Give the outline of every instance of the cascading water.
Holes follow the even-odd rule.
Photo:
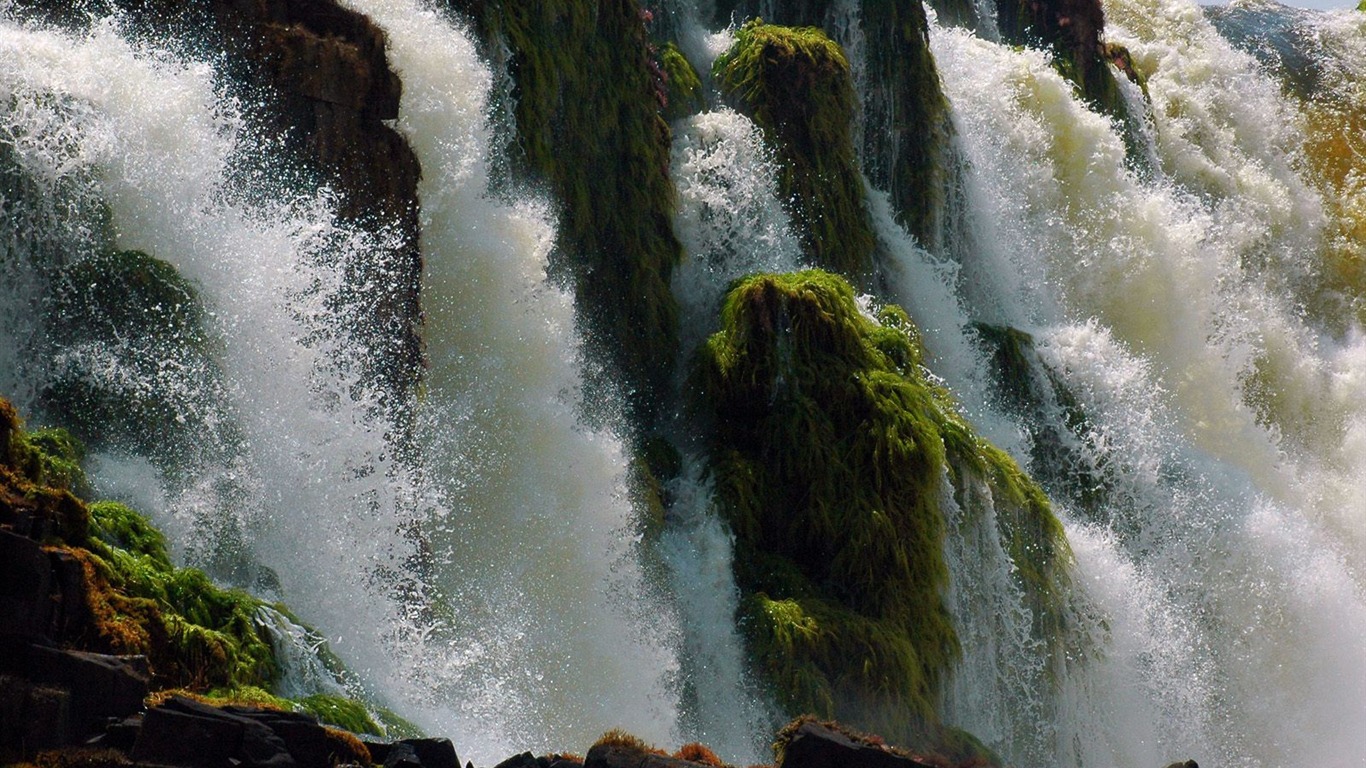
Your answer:
[[[424,297],[431,368],[418,409],[419,466],[398,463],[374,391],[346,363],[365,356],[344,330],[352,323],[328,298],[341,287],[327,265],[375,251],[377,235],[337,227],[326,190],[312,197],[232,174],[231,157],[263,151],[215,88],[213,69],[126,43],[114,22],[102,22],[83,40],[6,23],[3,63],[8,135],[25,152],[20,165],[51,200],[61,185],[84,185],[93,201],[108,201],[119,247],[141,249],[168,261],[198,287],[214,336],[221,338],[229,401],[211,406],[234,420],[241,434],[225,465],[195,468],[197,482],[182,488],[138,458],[115,453],[96,459],[95,478],[102,491],[135,500],[171,533],[180,550],[212,551],[211,520],[228,515],[252,558],[277,573],[279,595],[304,611],[355,670],[363,688],[459,743],[463,755],[487,763],[515,750],[585,746],[605,730],[619,726],[663,743],[677,742],[675,633],[667,600],[650,592],[639,564],[623,451],[615,435],[578,426],[578,352],[571,299],[545,282],[545,259],[555,231],[541,204],[497,202],[488,195],[489,131],[483,115],[491,78],[465,34],[441,17],[410,3],[367,3],[363,9],[386,27],[406,88],[400,122],[424,163]],[[7,306],[6,331],[21,339],[31,319],[18,302]],[[47,101],[72,102],[77,118],[57,122]],[[153,384],[193,390],[200,382],[167,374]],[[32,345],[23,355],[51,354]]]
[[[606,429],[581,426],[581,353],[571,297],[545,280],[555,227],[549,204],[491,191],[490,73],[462,28],[413,0],[352,0],[384,29],[405,90],[398,125],[420,158],[426,337],[431,366],[416,402],[415,460],[396,460],[381,390],[364,381],[334,266],[382,247],[385,233],[338,226],[331,196],[234,170],[233,158],[264,151],[210,67],[130,44],[111,21],[78,38],[3,21],[0,37],[0,171],[6,210],[0,387],[27,409],[63,374],[162,392],[188,423],[228,425],[208,432],[191,471],[124,449],[94,457],[99,490],[152,512],[187,561],[209,563],[224,529],[281,597],[326,635],[365,689],[455,741],[463,755],[487,764],[519,750],[578,748],[617,725],[662,744],[697,735],[732,759],[755,759],[774,718],[749,677],[737,634],[729,536],[716,517],[686,423],[668,425],[684,455],[666,528],[653,545],[639,528],[613,404],[594,412]],[[1359,763],[1366,716],[1366,586],[1352,564],[1366,542],[1360,483],[1366,452],[1360,288],[1349,279],[1360,247],[1359,177],[1316,159],[1300,128],[1355,124],[1366,22],[1351,14],[1294,14],[1260,2],[1246,7],[1303,31],[1286,44],[1315,66],[1315,80],[1286,92],[1183,0],[1110,0],[1108,38],[1125,44],[1148,82],[1120,87],[1142,138],[1127,146],[1117,127],[1084,104],[1043,54],[934,25],[930,35],[965,161],[960,188],[944,198],[971,230],[923,250],[899,226],[886,193],[868,191],[891,294],[914,314],[939,374],[983,433],[1026,465],[1046,440],[1062,440],[1072,465],[1035,468],[1064,520],[1074,556],[1064,648],[1057,653],[1038,634],[999,529],[1000,503],[981,479],[958,473],[945,486],[951,609],[964,651],[941,702],[946,720],[979,736],[1017,765],[1159,766],[1178,758],[1250,766]],[[676,229],[692,259],[674,274],[685,350],[713,331],[717,301],[732,278],[800,267],[799,239],[775,191],[776,167],[757,127],[741,115],[719,108],[676,123],[671,173],[680,196]],[[46,308],[55,275],[96,256],[111,231],[117,245],[167,260],[199,289],[219,368],[127,367],[146,347],[57,346]],[[1029,331],[1036,389],[1051,392],[1029,413],[1008,413],[980,324]],[[684,48],[695,61],[717,54],[688,2],[679,2]],[[305,653],[283,685],[295,693],[336,685]],[[836,3],[840,40],[859,47],[858,3]],[[268,614],[261,619],[303,649],[317,638]],[[855,80],[867,99],[877,87],[855,54]]]
[[[408,504],[398,503],[403,486],[370,398],[347,366],[342,318],[323,328],[330,293],[338,288],[325,261],[373,247],[372,237],[336,227],[326,191],[309,197],[282,187],[235,188],[228,159],[252,141],[234,105],[220,98],[211,68],[135,47],[125,40],[114,22],[105,20],[80,39],[6,23],[2,37],[7,132],[23,150],[17,167],[47,193],[75,184],[96,203],[73,211],[109,209],[118,247],[141,249],[168,261],[199,289],[211,335],[220,341],[226,393],[206,388],[197,371],[179,371],[169,362],[155,367],[152,381],[115,369],[95,370],[128,387],[173,390],[187,424],[203,418],[231,418],[240,439],[209,452],[223,463],[195,466],[189,482],[118,449],[93,461],[97,488],[142,504],[194,563],[212,560],[218,548],[246,547],[232,557],[253,560],[275,570],[280,592],[309,607],[308,617],[327,633],[336,648],[374,680],[392,675],[392,642],[408,623],[375,574],[410,555],[411,543],[400,534],[412,524]],[[23,370],[42,377],[44,362],[74,353],[54,348],[40,329],[19,352],[32,362]],[[96,256],[92,242],[69,238],[56,258],[78,264]],[[50,271],[49,254],[14,252],[15,262]],[[78,121],[43,107],[70,103]],[[11,316],[19,340],[27,336],[18,325],[36,318]],[[232,530],[233,541],[214,541],[222,530]],[[223,395],[227,402],[208,402],[206,395]],[[205,432],[196,438],[211,443],[215,434]]]
[[[554,233],[551,217],[537,201],[502,202],[488,193],[490,130],[484,115],[492,78],[465,33],[419,3],[401,1],[353,3],[387,31],[393,65],[406,83],[399,123],[423,165],[424,302],[430,367],[419,414],[423,469],[440,511],[422,527],[435,566],[431,586],[444,612],[427,644],[432,655],[412,661],[430,722],[460,738],[461,749],[488,758],[521,749],[555,749],[590,742],[608,728],[621,727],[662,743],[677,741],[675,627],[666,601],[650,593],[639,561],[623,448],[615,435],[579,426],[579,351],[571,297],[546,283],[546,264]]]
[[[729,109],[720,107],[676,123],[671,172],[680,196],[676,226],[689,258],[674,275],[673,290],[681,307],[682,349],[694,349],[714,330],[719,305],[730,282],[753,272],[784,272],[800,268],[802,251],[777,192],[778,167],[753,121]],[[700,738],[734,759],[761,760],[764,749],[756,735],[770,732],[779,718],[763,700],[747,668],[735,624],[739,595],[731,570],[733,542],[712,506],[712,488],[704,476],[700,448],[680,426],[674,438],[685,447],[679,476],[670,484],[671,518],[659,545],[669,567],[683,622],[685,657],[691,661],[688,677],[693,691],[695,727]]]
[[[1087,415],[1084,441],[1106,498],[1089,513],[1067,496],[1056,498],[1076,555],[1077,622],[1096,643],[1066,662],[1054,703],[1052,755],[1004,750],[1025,764],[1146,765],[1186,756],[1246,765],[1327,764],[1352,761],[1363,716],[1360,627],[1366,611],[1348,559],[1358,546],[1341,521],[1354,475],[1352,364],[1360,355],[1356,335],[1327,339],[1297,307],[1317,274],[1324,218],[1317,193],[1297,175],[1295,112],[1249,58],[1231,49],[1190,5],[1134,2],[1109,4],[1110,36],[1131,47],[1149,78],[1158,166],[1154,179],[1142,179],[1126,168],[1124,143],[1108,120],[1089,111],[1040,53],[1012,50],[955,30],[933,29],[932,42],[970,166],[968,197],[979,246],[963,256],[964,283],[986,288],[983,318],[1032,331],[1042,358]],[[998,712],[980,692],[954,704],[953,718],[990,739]],[[975,382],[947,375],[956,391],[971,392]]]

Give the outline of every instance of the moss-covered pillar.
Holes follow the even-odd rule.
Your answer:
[[[752,20],[737,31],[735,44],[716,61],[713,72],[726,99],[762,127],[781,163],[780,188],[791,215],[798,223],[803,249],[815,265],[855,278],[871,274],[876,240],[865,205],[865,195],[850,131],[857,106],[848,62],[841,48],[816,27],[788,28]]]
[[[649,40],[646,15],[636,0],[451,0],[454,6],[471,16],[486,43],[507,47],[514,86],[516,142],[508,148],[515,165],[548,182],[562,214],[553,270],[573,283],[592,349],[605,364],[602,383],[624,384],[636,417],[647,427],[655,420],[671,382],[677,343],[677,308],[669,288],[672,271],[681,258],[681,246],[672,229],[674,190],[668,175],[671,135],[660,113],[668,97],[657,52]]]

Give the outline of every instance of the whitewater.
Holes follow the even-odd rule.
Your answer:
[[[395,449],[384,390],[363,378],[333,264],[383,247],[386,232],[339,225],[332,193],[238,171],[241,156],[271,152],[220,87],[212,64],[131,41],[113,18],[79,36],[0,21],[0,140],[36,195],[7,185],[0,343],[0,391],[29,412],[47,381],[74,368],[121,386],[169,390],[194,423],[229,423],[181,474],[133,452],[109,450],[91,460],[98,491],[149,511],[186,564],[212,561],[225,529],[242,556],[275,574],[277,595],[321,631],[356,675],[348,684],[455,742],[461,756],[489,765],[519,750],[578,750],[616,726],[664,746],[701,738],[731,761],[766,761],[761,740],[779,718],[745,668],[729,545],[684,420],[669,426],[685,457],[668,529],[657,543],[644,537],[628,467],[629,428],[620,403],[596,404],[591,426],[582,416],[584,354],[571,294],[545,274],[557,227],[552,201],[495,184],[503,127],[489,111],[499,80],[460,21],[414,0],[353,0],[388,33],[390,62],[405,84],[397,127],[421,160],[422,297],[429,368],[413,400],[415,461]],[[1301,23],[1325,78],[1311,99],[1290,94],[1262,62],[1231,44],[1198,6],[1179,0],[1109,0],[1107,38],[1128,47],[1147,87],[1125,86],[1142,123],[1141,163],[1129,157],[1118,127],[1086,105],[1040,52],[1000,44],[992,34],[931,25],[930,40],[953,116],[961,188],[947,191],[969,228],[927,248],[899,227],[884,192],[870,188],[870,209],[893,292],[924,332],[932,368],[982,432],[1027,467],[1043,434],[1061,435],[1101,492],[1097,497],[1043,477],[1073,553],[1067,651],[1056,659],[1032,635],[986,490],[972,488],[973,510],[946,496],[952,608],[964,648],[942,712],[1018,766],[1160,766],[1179,759],[1238,766],[1360,765],[1366,757],[1366,587],[1356,565],[1366,550],[1366,345],[1351,281],[1335,280],[1360,197],[1354,174],[1329,185],[1307,156],[1305,129],[1325,130],[1322,109],[1359,110],[1366,20],[1354,12],[1306,13],[1250,4]],[[714,304],[736,276],[802,268],[798,237],[776,194],[776,162],[751,120],[718,106],[672,125],[678,233],[690,257],[674,277],[687,347],[714,331]],[[167,364],[139,379],[105,349],[58,349],[35,314],[50,262],[90,252],[104,205],[118,245],[164,258],[198,286],[221,350],[222,388]],[[1030,333],[1038,377],[1050,371],[1086,419],[1077,427],[1060,399],[1017,414],[1002,399],[978,322]],[[725,45],[688,8],[684,49],[701,71]],[[840,29],[861,89],[858,9],[848,2]]]

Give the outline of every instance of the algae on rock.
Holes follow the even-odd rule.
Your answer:
[[[706,106],[705,95],[699,74],[675,43],[667,42],[659,49],[660,65],[666,81],[667,89],[667,102],[663,114],[670,122],[690,116],[703,110]]]
[[[0,524],[16,536],[34,537],[48,558],[68,565],[71,577],[62,581],[59,592],[44,597],[63,602],[67,618],[46,641],[64,647],[103,653],[142,655],[147,658],[153,690],[178,690],[233,701],[245,701],[312,713],[335,726],[384,735],[392,723],[396,732],[411,733],[413,728],[381,709],[384,726],[376,724],[365,705],[337,693],[310,694],[291,701],[268,691],[281,673],[277,649],[261,618],[268,609],[287,612],[241,590],[221,588],[199,569],[176,567],[171,561],[164,536],[143,516],[118,501],[84,503],[66,490],[66,486],[89,486],[79,462],[85,448],[63,429],[25,432],[11,404],[0,398]],[[66,464],[58,476],[49,469],[57,459]]]
[[[756,18],[737,30],[735,44],[716,61],[712,69],[722,93],[763,129],[781,164],[780,187],[793,218],[800,223],[803,249],[814,264],[861,281],[873,272],[876,240],[865,204],[865,193],[850,131],[857,107],[849,65],[843,50],[816,27],[790,28],[766,24]]]
[[[718,3],[718,17],[755,16],[762,9],[770,23],[801,27],[820,27],[861,60],[850,63],[861,92],[861,112],[852,132],[863,170],[872,186],[889,194],[897,220],[923,245],[935,251],[946,245],[952,212],[946,204],[947,192],[952,184],[957,162],[953,156],[952,127],[947,103],[929,44],[928,18],[920,0],[861,0],[856,4],[833,3],[829,0],[809,0],[764,4],[756,0],[738,2]],[[944,14],[950,2],[946,0],[939,19],[948,23]]]
[[[701,347],[692,379],[695,411],[711,421],[710,468],[720,506],[736,537],[735,570],[746,597],[743,611],[752,651],[786,710],[838,718],[907,745],[941,744],[947,737],[936,711],[941,686],[959,655],[958,639],[942,597],[949,578],[944,555],[944,484],[973,474],[984,479],[1011,512],[1003,522],[1024,588],[1035,598],[1039,634],[1055,633],[1059,620],[1057,588],[1067,561],[1066,542],[1043,494],[1009,457],[980,438],[957,412],[947,392],[924,371],[919,337],[909,318],[897,307],[862,304],[845,280],[818,270],[785,275],[756,275],[736,282],[725,299],[721,329]]]
[[[682,257],[682,248],[673,230],[674,189],[669,178],[670,130],[660,112],[666,88],[652,54],[643,12],[637,0],[605,0],[588,3],[565,0],[449,0],[471,16],[487,44],[509,51],[517,134],[509,151],[515,161],[549,184],[561,209],[558,249],[552,256],[552,271],[572,281],[591,349],[605,362],[605,370],[624,374],[626,398],[647,432],[669,390],[677,348],[677,307],[669,287],[672,271]],[[612,376],[603,372],[589,382],[595,386],[613,385]]]

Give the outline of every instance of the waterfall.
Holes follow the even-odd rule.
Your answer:
[[[1317,764],[1350,761],[1364,715],[1361,626],[1366,610],[1351,560],[1360,547],[1351,495],[1358,453],[1351,437],[1360,418],[1352,364],[1361,355],[1359,335],[1328,336],[1300,308],[1319,272],[1325,215],[1319,195],[1297,172],[1298,132],[1296,111],[1250,57],[1232,49],[1189,4],[1139,1],[1108,3],[1109,36],[1131,47],[1148,77],[1154,120],[1148,138],[1158,161],[1154,179],[1140,178],[1127,168],[1118,129],[1082,103],[1041,53],[1009,49],[958,30],[933,29],[932,42],[968,161],[967,200],[978,246],[962,257],[963,284],[974,286],[967,312],[1032,332],[1041,356],[1085,412],[1084,449],[1101,472],[1105,498],[1097,510],[1085,511],[1077,499],[1055,498],[1075,550],[1076,621],[1096,642],[1068,660],[1058,685],[1052,760],[1024,759],[1023,764],[1150,765],[1185,756],[1248,765]],[[968,714],[986,702],[981,691],[958,715],[988,736],[996,727]],[[954,390],[968,394],[980,383],[944,368]]]
[[[373,382],[343,268],[395,247],[391,228],[342,224],[339,196],[281,158],[213,64],[140,41],[112,17],[77,35],[23,23],[0,1],[0,393],[36,418],[60,422],[52,391],[72,379],[158,405],[166,431],[103,443],[89,465],[98,492],[146,511],[169,536],[176,559],[281,599],[317,632],[268,610],[257,617],[292,654],[281,692],[343,691],[395,708],[485,766],[520,751],[581,750],[617,726],[664,747],[700,738],[732,762],[765,760],[763,742],[782,719],[745,656],[731,536],[715,507],[701,437],[680,404],[655,435],[635,435],[619,402],[583,402],[587,357],[572,293],[546,276],[558,226],[555,202],[508,177],[516,163],[503,155],[515,86],[491,70],[460,20],[419,0],[345,0],[383,29],[404,92],[395,124],[420,160],[423,331],[429,367],[411,396]],[[1297,12],[1260,0],[1207,12],[1186,0],[1106,0],[1107,39],[1128,48],[1144,85],[1117,78],[1132,124],[1123,127],[1084,101],[1043,51],[1000,44],[980,3],[983,32],[930,25],[930,39],[955,131],[932,193],[952,226],[923,244],[905,231],[887,191],[863,180],[886,296],[910,311],[925,341],[926,363],[979,433],[1015,457],[1046,488],[1072,548],[1061,645],[1041,637],[1002,529],[1011,507],[969,470],[948,467],[939,504],[946,520],[947,604],[963,650],[939,701],[944,722],[975,734],[1013,765],[1153,768],[1178,760],[1262,767],[1360,763],[1366,723],[1366,583],[1356,562],[1366,553],[1366,289],[1360,131],[1366,111],[1366,14]],[[674,226],[688,258],[672,275],[684,355],[713,334],[726,286],[751,272],[801,269],[801,232],[780,199],[778,158],[753,120],[720,106],[675,122],[669,172],[678,197]],[[111,250],[172,267],[202,309],[203,338],[175,347],[119,329],[71,342],[62,301],[86,291]],[[888,101],[855,0],[827,7],[864,105]],[[680,466],[662,486],[666,519],[646,519],[629,446],[642,437],[672,443]],[[731,38],[705,29],[713,2],[670,0],[669,23],[701,73]],[[1011,399],[993,356],[991,329],[1021,331],[1027,395]],[[351,671],[340,676],[309,652],[323,637]],[[895,135],[889,123],[855,125],[864,139]],[[895,159],[863,156],[865,171]]]
[[[373,404],[378,394],[361,388],[345,360],[356,355],[336,328],[345,328],[346,318],[328,319],[328,298],[338,287],[326,260],[373,247],[372,237],[336,226],[327,189],[311,195],[231,174],[230,159],[253,142],[235,105],[220,98],[211,67],[129,44],[114,22],[105,20],[80,39],[5,22],[0,69],[7,105],[5,132],[24,150],[18,165],[24,175],[49,193],[74,184],[108,206],[118,247],[142,249],[167,261],[197,286],[227,374],[226,391],[215,391],[193,372],[162,365],[149,382],[133,371],[103,370],[127,386],[175,390],[182,417],[231,418],[241,439],[204,452],[222,463],[196,466],[188,481],[114,446],[91,462],[98,491],[136,503],[170,534],[180,557],[199,565],[219,547],[245,547],[253,551],[232,553],[273,569],[277,588],[327,634],[340,653],[377,680],[392,674],[392,639],[406,624],[401,608],[373,578],[377,571],[410,555],[411,544],[399,533],[411,524],[410,505],[402,504],[403,474],[394,464]],[[74,351],[53,349],[40,331],[21,352],[34,376]],[[60,258],[77,264],[94,256],[92,242],[68,239]],[[22,252],[11,251],[16,263],[51,269]],[[46,107],[66,104],[78,120]],[[214,541],[223,530],[234,531],[233,541]]]
[[[248,178],[234,172],[233,157],[271,152],[249,131],[235,103],[222,99],[212,67],[128,42],[114,21],[100,22],[82,39],[5,22],[0,51],[6,138],[15,139],[20,167],[50,200],[69,186],[108,206],[119,248],[137,248],[167,261],[197,286],[221,354],[227,401],[202,406],[231,421],[240,438],[215,454],[222,464],[196,467],[194,481],[183,485],[136,455],[115,451],[95,458],[93,472],[99,491],[137,503],[170,533],[182,560],[211,555],[219,519],[230,518],[248,558],[273,571],[279,596],[324,633],[367,692],[460,744],[461,755],[489,764],[516,750],[581,748],[614,726],[662,743],[677,743],[675,634],[668,600],[649,585],[641,566],[622,443],[616,433],[579,426],[579,350],[571,299],[544,276],[555,223],[542,201],[498,201],[489,191],[490,137],[484,112],[491,79],[465,32],[415,3],[368,3],[362,8],[385,27],[406,88],[399,123],[423,161],[424,298],[431,369],[417,408],[420,462],[398,461],[377,390],[360,378],[353,363],[367,354],[346,331],[355,322],[328,299],[342,287],[330,265],[376,251],[384,236],[338,226],[329,190],[301,194],[287,172]],[[35,338],[26,350],[7,345],[6,355],[58,356],[17,297],[5,307],[6,335]],[[194,408],[204,382],[165,371],[150,386],[184,388]],[[11,247],[7,268],[39,261],[44,249]],[[41,389],[42,382],[8,382],[14,392]],[[77,261],[88,255],[70,248],[60,258]],[[57,245],[84,242],[76,231]]]
[[[640,544],[626,482],[626,458],[618,436],[579,425],[581,354],[570,295],[545,280],[555,224],[545,204],[535,199],[504,202],[489,193],[490,131],[484,116],[492,77],[465,32],[415,1],[354,2],[389,35],[391,61],[406,84],[398,124],[422,162],[423,296],[430,367],[419,412],[423,471],[437,512],[422,525],[436,569],[431,586],[448,615],[428,642],[435,653],[414,663],[431,721],[477,757],[588,744],[609,728],[622,727],[660,744],[678,741],[673,687],[678,665],[674,650],[676,632],[666,601],[650,592],[636,549]]]

